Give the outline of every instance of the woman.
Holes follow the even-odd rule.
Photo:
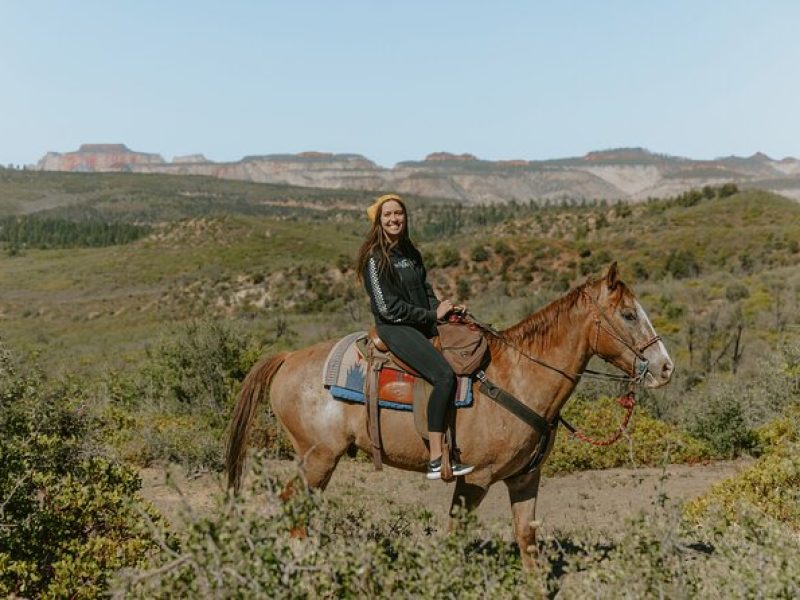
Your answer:
[[[441,354],[434,349],[429,339],[437,334],[436,323],[457,308],[450,300],[438,300],[428,282],[420,253],[409,238],[406,206],[398,195],[388,194],[380,197],[366,210],[372,226],[358,254],[358,270],[370,299],[378,334],[394,355],[414,369],[433,386],[428,405],[428,419],[430,459],[427,471],[427,479],[440,479],[443,440],[446,429],[446,413],[455,392],[456,382],[453,370]],[[474,467],[453,462],[453,475],[459,476],[470,473]]]

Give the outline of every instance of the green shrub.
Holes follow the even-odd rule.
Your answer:
[[[93,598],[101,595],[111,574],[117,569],[142,563],[156,545],[146,521],[158,522],[158,515],[136,495],[141,482],[136,471],[98,455],[98,436],[104,425],[89,409],[89,398],[75,381],[51,386],[37,373],[20,374],[5,347],[0,348],[0,499],[0,595],[51,598]]]
[[[624,525],[611,542],[605,539],[587,541],[580,539],[569,541],[578,548],[565,557],[567,577],[562,579],[558,597],[579,598],[793,598],[800,587],[800,539],[777,522],[757,513],[743,512],[739,522],[727,528],[717,528],[707,520],[696,525],[680,521],[679,515],[669,512],[637,517]]]
[[[712,517],[725,528],[739,521],[743,512],[756,512],[777,520],[800,532],[800,404],[794,404],[787,407],[783,415],[756,429],[753,433],[753,438],[762,455],[755,463],[735,476],[717,484],[701,497],[687,504],[685,511],[687,516],[695,521]]]
[[[465,301],[469,300],[471,296],[472,288],[469,281],[465,278],[459,277],[457,281],[456,290],[456,296],[459,301]]]
[[[800,443],[800,403],[787,408],[784,415],[769,422],[758,428],[754,432],[755,447],[758,448],[760,454],[767,454],[775,451],[781,446],[785,444]]]
[[[175,329],[164,337],[156,347],[148,351],[148,358],[139,374],[143,385],[152,390],[158,390],[164,398],[185,405],[201,409],[206,408],[215,411],[223,411],[228,408],[231,393],[260,355],[260,347],[238,326],[225,321],[210,321],[193,322]]]
[[[749,289],[741,283],[736,282],[726,286],[725,293],[726,299],[730,302],[736,302],[736,301],[748,298],[750,295]]]
[[[731,196],[739,192],[738,186],[734,183],[728,183],[721,185],[718,191],[719,198],[726,198]]]
[[[515,251],[507,242],[502,239],[498,239],[494,245],[494,252],[499,256],[505,258],[509,258],[515,256]]]
[[[743,407],[738,397],[719,394],[709,395],[706,402],[688,417],[689,423],[687,429],[690,434],[707,443],[717,457],[732,458],[739,454],[744,450],[750,450],[755,444],[754,436],[746,421]]]
[[[444,247],[441,251],[438,257],[437,266],[444,268],[458,266],[460,263],[460,255],[456,249],[449,247]]]
[[[223,461],[222,453],[224,433],[240,383],[261,353],[259,345],[239,327],[223,321],[194,322],[175,329],[147,354],[147,359],[140,369],[133,373],[113,375],[109,383],[110,413],[115,419],[128,420],[127,426],[115,433],[113,441],[127,459],[142,465],[161,460],[181,463],[188,468],[221,468]]]
[[[676,279],[682,279],[697,276],[700,272],[700,266],[694,254],[691,250],[673,250],[668,257],[665,266],[665,271],[670,274]]]
[[[486,262],[489,258],[489,253],[484,245],[477,245],[472,249],[470,257],[473,262]]]
[[[724,527],[740,522],[742,512],[753,506],[757,511],[786,525],[796,531],[800,531],[800,443],[788,443],[777,446],[775,450],[761,457],[751,466],[733,477],[714,485],[710,491],[687,505],[686,513],[689,518],[697,520],[711,516],[721,521]]]
[[[710,440],[711,436],[717,436],[717,448],[734,448],[733,455],[759,449],[757,429],[775,419],[783,418],[788,407],[800,403],[800,370],[798,366],[800,355],[797,345],[788,345],[775,352],[765,352],[745,373],[715,372],[703,374],[679,364],[672,384],[652,393],[642,389],[641,404],[660,419]],[[706,433],[701,430],[708,424],[712,429]]]

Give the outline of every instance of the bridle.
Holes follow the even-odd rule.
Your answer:
[[[571,372],[548,363],[530,354],[509,340],[500,332],[496,330],[490,325],[477,320],[472,314],[464,315],[475,325],[529,361],[555,372],[576,383],[583,377],[629,383],[632,386],[641,382],[649,370],[649,360],[642,354],[648,348],[662,340],[661,336],[657,335],[636,347],[635,341],[628,341],[611,320],[602,310],[597,301],[585,288],[582,293],[588,300],[595,326],[594,343],[589,342],[593,353],[610,362],[609,358],[598,352],[597,348],[601,329],[633,353],[636,359],[634,363],[630,374],[623,375],[586,369],[580,373]]]
[[[596,329],[592,349],[593,353],[610,362],[609,358],[598,352],[598,342],[601,329],[605,330],[607,334],[620,343],[633,353],[636,359],[634,362],[630,376],[631,383],[640,383],[649,370],[649,361],[643,354],[647,348],[661,341],[661,336],[657,335],[637,346],[634,341],[628,341],[609,317],[600,307],[597,301],[585,288],[582,293],[589,301]]]

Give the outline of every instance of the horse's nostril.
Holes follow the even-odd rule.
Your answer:
[[[666,362],[662,367],[662,377],[665,378],[669,378],[671,375],[673,371],[674,367],[672,363],[670,362]]]

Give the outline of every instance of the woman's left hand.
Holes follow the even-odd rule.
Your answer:
[[[436,316],[438,320],[444,319],[449,313],[455,309],[455,305],[448,299],[446,299],[441,301],[436,311]]]

